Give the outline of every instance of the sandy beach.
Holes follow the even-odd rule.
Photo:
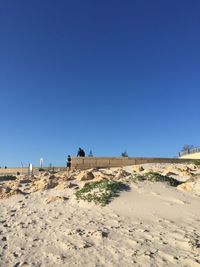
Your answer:
[[[139,0],[117,1],[110,0],[98,1],[91,0],[81,1],[54,0],[48,1],[30,1],[26,0],[14,1],[2,0],[0,4],[0,89],[1,93],[0,120],[0,267],[200,267],[200,64],[200,0],[186,1]]]
[[[145,164],[141,166],[131,166],[127,167],[85,171],[73,171],[69,174],[65,172],[54,174],[41,174],[36,177],[29,178],[21,176],[14,181],[1,182],[0,191],[1,195],[0,216],[0,266],[12,267],[21,266],[92,266],[97,267],[110,266],[174,266],[193,267],[200,266],[200,200],[199,179],[200,168],[191,165],[187,166],[182,164]],[[112,180],[116,179],[127,183],[127,188],[119,193],[119,197],[113,198],[109,205],[103,206],[82,200],[78,201],[74,193],[81,188],[85,187],[88,182],[99,181],[104,178],[108,179]],[[137,181],[126,179],[142,173],[144,175],[150,171],[153,171],[173,177],[182,182],[180,186],[172,186],[165,182]],[[89,174],[93,173],[93,177],[85,177]]]

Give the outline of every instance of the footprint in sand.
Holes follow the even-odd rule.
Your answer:
[[[13,267],[17,267],[20,266],[20,262],[18,262],[14,264]]]
[[[13,252],[13,256],[16,258],[20,257],[19,256],[16,252]]]
[[[8,246],[6,243],[3,247],[4,251],[5,250],[9,247]]]
[[[160,196],[160,193],[152,192],[150,193],[155,196]]]
[[[14,213],[18,210],[14,209],[9,212]]]
[[[172,199],[168,201],[171,202],[173,204],[181,204],[182,205],[187,204],[183,201],[178,199]]]

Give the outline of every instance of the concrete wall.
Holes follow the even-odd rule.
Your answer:
[[[196,152],[198,153],[187,154],[180,157],[182,159],[200,159],[200,152]]]
[[[179,163],[190,162],[194,160],[189,159],[167,158],[143,158],[139,157],[135,158],[117,157],[119,158],[113,157],[88,157],[83,158],[77,157],[79,158],[72,158],[72,168],[82,169],[86,169],[98,167],[119,167],[132,165],[150,163]]]
[[[86,169],[98,167],[120,167],[139,164],[152,163],[177,163],[192,162],[195,160],[191,159],[187,159],[167,158],[143,158],[139,157],[135,158],[111,157],[87,157],[83,158],[77,157],[76,158],[72,158],[72,168],[81,169]],[[0,176],[5,175],[16,175],[18,171],[22,174],[28,174],[28,168],[6,168],[8,169],[1,168],[0,171]],[[66,167],[55,167],[55,171],[64,170],[66,170]],[[35,175],[39,172],[39,168],[34,166],[33,170]],[[48,170],[48,167],[44,169]]]

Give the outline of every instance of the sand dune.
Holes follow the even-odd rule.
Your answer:
[[[200,218],[199,214],[200,206],[199,196],[194,192],[182,191],[166,183],[145,181],[141,182],[129,182],[130,190],[121,192],[119,197],[113,199],[111,203],[104,207],[83,201],[77,202],[74,193],[83,181],[73,180],[73,175],[79,175],[78,171],[69,175],[57,174],[49,179],[50,176],[34,177],[32,181],[21,183],[20,189],[22,193],[19,192],[1,200],[0,211],[0,266],[87,266],[171,266],[200,266]],[[118,174],[127,172],[127,177],[133,173],[133,166],[122,169],[118,168],[99,170],[93,170],[94,175],[93,179],[99,179],[105,175],[114,179],[115,175],[120,179]],[[170,165],[152,165],[146,164],[143,171],[136,172],[141,173],[148,169],[159,170],[161,174]],[[43,186],[53,179],[57,183],[50,182],[51,187]],[[178,178],[186,181],[187,179],[181,176],[179,171]],[[199,173],[198,168],[190,172]],[[123,174],[121,180],[127,178]],[[180,166],[175,166],[176,171]]]

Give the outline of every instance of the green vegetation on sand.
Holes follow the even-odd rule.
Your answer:
[[[125,190],[129,190],[129,186],[121,182],[117,181],[112,181],[105,179],[103,179],[103,180],[86,184],[83,188],[79,190],[75,193],[77,200],[85,200],[89,202],[93,201],[96,204],[100,204],[104,206],[110,202],[113,197],[117,197],[118,196],[120,191]]]
[[[16,176],[10,175],[3,175],[5,176],[0,176],[0,182],[9,181],[15,180],[18,178]]]
[[[132,180],[135,182],[138,181],[145,181],[145,180],[153,182],[166,182],[170,184],[171,186],[175,186],[175,187],[183,183],[171,177],[162,175],[160,173],[154,172],[148,172],[148,173],[140,175],[138,175],[134,176]]]
[[[200,160],[195,160],[193,163],[195,166],[200,167]]]

